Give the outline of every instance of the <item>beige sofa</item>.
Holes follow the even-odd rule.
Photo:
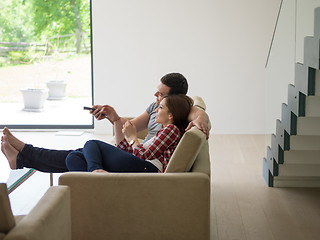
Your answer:
[[[208,145],[204,134],[198,128],[193,128],[185,133],[171,159],[165,173],[90,173],[86,172],[78,173],[64,173],[59,179],[59,185],[66,185],[71,188],[72,239],[76,240],[93,239],[119,240],[123,239],[138,240],[154,240],[158,239],[167,240],[210,240],[210,165]]]
[[[165,173],[90,173],[84,172],[80,173],[64,173],[59,179],[59,185],[66,185],[71,188],[72,239],[77,240],[87,239],[126,240],[210,240],[210,163],[208,142],[205,135],[194,127],[186,133],[180,141],[170,161]],[[195,106],[205,110],[206,106],[200,97],[195,97]]]
[[[0,183],[0,240],[58,240],[67,240],[71,239],[70,196],[70,189],[65,186],[50,187],[46,193],[28,215],[24,216],[18,216],[14,217],[11,210],[6,183]]]

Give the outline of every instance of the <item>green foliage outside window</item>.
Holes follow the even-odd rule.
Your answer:
[[[90,45],[90,0],[0,0],[0,57],[5,57],[9,60],[9,64],[15,64],[20,61],[26,63],[38,57],[40,51],[42,55],[50,55],[57,51],[71,52],[71,48],[74,53],[78,54],[84,51],[89,51]],[[8,48],[13,50],[8,52]],[[83,46],[87,46],[86,50]]]
[[[32,1],[16,0],[0,0],[0,38],[2,42],[27,42],[34,41],[34,27],[33,18],[31,13],[32,9]]]

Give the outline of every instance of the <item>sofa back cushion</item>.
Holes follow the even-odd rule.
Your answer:
[[[184,172],[189,172],[191,169],[199,153],[202,148],[202,145],[206,142],[206,138],[205,134],[195,127],[192,127],[189,131],[185,132],[173,154],[166,169],[165,173]]]
[[[209,153],[209,146],[208,141],[205,141],[200,150],[195,160],[191,170],[193,172],[199,172],[207,174],[210,178],[211,174],[210,158]]]
[[[3,233],[8,233],[15,225],[15,220],[13,215],[12,212],[8,195],[7,185],[4,183],[0,183],[0,232]]]

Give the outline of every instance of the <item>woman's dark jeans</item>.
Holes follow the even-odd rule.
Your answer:
[[[32,168],[36,169],[40,171],[45,172],[59,173],[69,171],[66,165],[65,160],[68,154],[75,150],[57,150],[41,148],[35,147],[29,144],[25,144],[23,150],[18,154],[17,159],[17,169],[24,168],[22,167]],[[77,149],[77,151],[82,151],[82,149]]]
[[[109,172],[158,172],[158,169],[151,163],[137,157],[114,146],[104,142],[97,140],[90,140],[85,144],[83,149],[70,152],[66,158],[66,164],[69,171],[93,171],[97,169],[103,169]]]

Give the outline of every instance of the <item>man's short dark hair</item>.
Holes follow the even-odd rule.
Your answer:
[[[171,88],[168,94],[168,95],[179,94],[187,94],[188,88],[188,84],[187,80],[182,74],[178,73],[170,73],[163,76],[160,81],[165,85]]]

